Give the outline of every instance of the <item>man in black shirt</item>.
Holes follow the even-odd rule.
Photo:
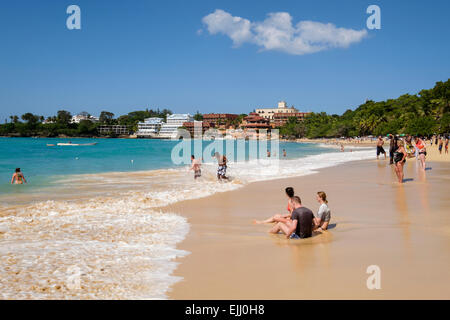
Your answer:
[[[312,232],[313,220],[314,216],[311,210],[301,205],[301,200],[298,196],[294,196],[291,201],[294,209],[291,216],[291,219],[279,218],[273,219],[278,223],[269,231],[272,233],[278,233],[281,231],[285,234],[287,238],[307,238],[312,236]]]

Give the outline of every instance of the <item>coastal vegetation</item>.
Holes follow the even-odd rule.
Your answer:
[[[445,82],[437,82],[433,88],[421,90],[417,95],[405,94],[397,98],[377,102],[368,100],[354,110],[349,109],[341,115],[329,114],[324,112],[308,114],[302,122],[293,116],[279,129],[282,136],[290,138],[348,137],[374,135],[401,134],[407,134],[425,136],[450,132],[450,79]],[[70,112],[63,110],[58,111],[56,116],[46,118],[30,113],[26,113],[20,116],[12,115],[0,126],[0,136],[19,136],[23,137],[36,136],[48,137],[67,136],[78,136],[82,137],[99,136],[99,125],[125,125],[132,131],[137,131],[137,123],[151,117],[167,118],[172,112],[168,109],[157,110],[147,109],[142,111],[134,111],[116,118],[113,113],[106,111],[101,112],[98,121],[82,120],[77,123],[72,123],[72,116]],[[218,124],[239,128],[246,114],[241,114],[236,119]],[[199,121],[203,119],[202,114],[197,111],[193,118]],[[85,112],[83,115],[89,118],[89,114]]]
[[[72,123],[72,114],[65,110],[58,111],[56,116],[45,118],[41,116],[30,113],[23,114],[20,118],[16,115],[10,116],[10,121],[5,120],[5,123],[0,125],[0,136],[7,136],[28,137],[32,136],[51,137],[65,136],[72,137],[87,137],[100,136],[98,128],[103,125],[124,125],[129,127],[131,131],[136,131],[138,122],[150,117],[158,117],[166,119],[167,115],[173,113],[168,109],[158,110],[147,109],[142,111],[134,111],[114,119],[115,114],[107,111],[102,111],[98,121],[82,120],[77,123]],[[91,115],[83,111],[82,115],[88,117]],[[116,136],[111,133],[106,136]]]
[[[448,133],[450,132],[450,79],[445,82],[439,82],[431,89],[425,89],[414,95],[406,94],[394,99],[376,102],[369,100],[354,110],[347,110],[341,115],[330,115],[324,112],[318,113],[312,113],[306,117],[304,121],[299,121],[295,118],[290,118],[284,126],[280,127],[280,134],[286,137],[305,137],[309,138],[330,137],[343,137],[396,134],[407,134],[425,136]]]

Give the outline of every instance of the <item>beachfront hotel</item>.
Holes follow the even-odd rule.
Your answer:
[[[272,122],[271,123],[274,128],[276,127],[280,127],[286,124],[289,118],[295,117],[299,121],[303,121],[307,115],[311,114],[311,112],[299,112],[293,113],[287,112],[289,113],[285,113],[279,112],[281,113],[275,113],[273,116]]]
[[[295,113],[299,113],[299,110],[298,110],[292,106],[293,107],[288,107],[286,102],[284,101],[280,101],[277,108],[257,108],[255,109],[255,113],[256,113],[260,116],[271,121],[272,121],[275,114],[280,113],[288,114]]]
[[[163,118],[154,117],[152,118],[147,118],[142,122],[138,122],[138,130],[135,134],[139,137],[157,137],[161,128],[164,123]]]
[[[222,113],[212,113],[208,114],[204,114],[202,119],[206,122],[210,123],[214,123],[216,127],[221,126],[223,126],[232,121],[237,119],[238,115],[236,114]]]
[[[178,131],[178,128],[182,127],[185,122],[193,122],[194,120],[191,114],[173,114],[172,115],[168,115],[167,118],[166,123],[162,123],[158,136],[160,138],[170,138],[175,137]]]
[[[191,122],[187,122],[183,123],[183,127],[189,132],[191,137],[194,138],[195,132],[195,127],[196,125],[201,126],[201,134],[203,134],[208,130],[216,127],[214,122],[201,121],[197,121],[195,120]]]
[[[124,125],[100,125],[98,128],[98,132],[102,135],[107,135],[111,134],[120,135],[129,135],[130,133],[130,129],[128,126]]]

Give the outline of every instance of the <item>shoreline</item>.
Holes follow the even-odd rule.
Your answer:
[[[397,184],[387,161],[361,160],[321,169],[316,174],[298,177],[251,183],[238,190],[215,194],[205,198],[182,201],[160,209],[164,212],[176,212],[189,220],[191,231],[177,249],[189,251],[189,256],[176,260],[179,264],[173,275],[184,279],[172,286],[167,294],[170,299],[450,299],[450,280],[443,279],[438,274],[446,274],[446,268],[450,263],[450,219],[446,214],[449,208],[446,199],[445,184],[450,174],[449,163],[432,162],[425,175],[416,172],[414,161],[407,161],[404,178],[409,179],[402,187]],[[331,229],[318,236],[302,240],[287,240],[279,235],[267,235],[268,225],[252,225],[251,220],[266,218],[273,214],[285,211],[286,199],[282,190],[291,185],[301,197],[305,206],[316,212],[318,205],[314,198],[315,192],[322,190],[327,192],[332,212]],[[383,273],[382,290],[368,290],[366,286],[366,267],[373,264],[379,265]]]

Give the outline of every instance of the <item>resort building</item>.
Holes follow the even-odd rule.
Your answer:
[[[213,113],[209,114],[204,114],[203,117],[203,121],[209,122],[210,123],[214,123],[216,127],[223,126],[238,118],[238,114],[220,114]]]
[[[273,128],[271,127],[269,119],[267,119],[261,116],[255,112],[256,113],[251,113],[246,117],[243,119],[242,126],[245,129],[269,129]]]
[[[158,137],[161,138],[171,138],[176,136],[178,129],[178,128],[182,127],[185,122],[192,122],[194,121],[193,117],[189,114],[173,114],[167,116],[167,121],[161,125],[161,126]]]
[[[187,129],[185,130],[188,130],[191,136],[191,138],[194,138],[194,135],[195,125],[197,125],[201,124],[202,131],[201,132],[202,135],[208,130],[212,128],[215,128],[215,123],[213,122],[199,121],[195,121],[195,120],[192,122],[187,122],[183,123],[183,127]]]
[[[255,113],[256,113],[260,116],[271,121],[272,121],[275,114],[280,113],[299,113],[299,110],[298,110],[292,106],[293,107],[288,107],[285,101],[280,101],[277,108],[259,108],[255,109]]]
[[[154,118],[147,118],[142,122],[138,122],[138,130],[135,134],[139,137],[155,137],[158,135],[162,125],[164,123],[162,118],[152,117]]]
[[[86,113],[87,112],[83,112],[77,115],[73,116],[72,115],[71,123],[79,123],[83,120],[87,120],[93,122],[99,122],[99,118],[97,117],[92,116]]]
[[[98,127],[98,131],[100,134],[107,135],[111,134],[120,135],[128,135],[130,134],[130,130],[128,126],[124,125],[101,125]]]
[[[303,121],[306,116],[312,112],[298,112],[296,113],[275,113],[273,116],[272,123],[271,123],[274,128],[283,126],[287,122],[289,118],[293,117],[297,118],[298,121]]]

